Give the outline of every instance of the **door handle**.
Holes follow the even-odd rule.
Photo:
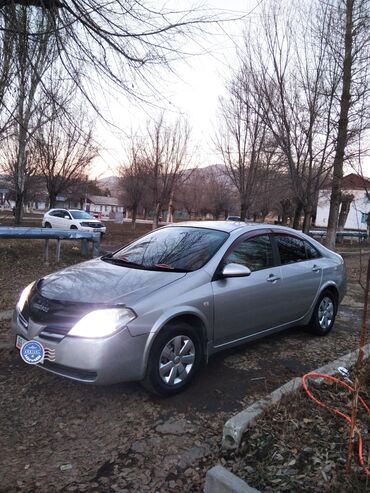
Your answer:
[[[268,282],[274,283],[275,282],[281,279],[279,278],[281,277],[271,274],[270,274],[268,278],[265,280]]]
[[[321,270],[321,268],[315,264],[312,268],[312,271],[315,272],[320,272]]]

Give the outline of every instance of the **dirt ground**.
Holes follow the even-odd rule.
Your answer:
[[[345,257],[350,281],[348,293],[341,307],[332,333],[327,338],[315,338],[300,327],[214,356],[206,367],[202,368],[192,385],[180,395],[165,399],[154,397],[142,389],[139,384],[122,384],[106,387],[93,387],[63,379],[23,363],[16,351],[0,350],[0,492],[28,491],[165,492],[202,492],[206,471],[218,462],[227,463],[220,449],[223,424],[232,415],[292,378],[326,363],[356,348],[359,332],[362,291],[356,280],[363,269],[359,265],[359,256]],[[21,283],[15,280],[14,265],[5,274],[12,279],[12,294],[1,308],[9,308]],[[31,266],[19,275],[24,286],[27,276],[44,273],[41,261],[35,269]],[[9,322],[0,322],[0,341],[10,340]],[[4,262],[1,255],[1,274],[4,275]],[[80,261],[77,254],[71,261]]]

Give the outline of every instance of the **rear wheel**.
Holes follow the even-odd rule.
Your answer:
[[[199,366],[202,359],[202,345],[198,334],[192,327],[186,324],[180,324],[165,329],[156,337],[149,356],[146,377],[142,384],[149,390],[161,395],[171,395],[181,391],[189,384]]]
[[[47,228],[52,228],[51,224],[48,222],[46,222],[44,227]]]
[[[325,290],[320,296],[314,310],[309,326],[313,333],[320,336],[324,336],[328,334],[331,330],[334,324],[335,319],[337,311],[337,301],[335,295],[331,291]]]

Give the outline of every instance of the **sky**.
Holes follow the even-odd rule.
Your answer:
[[[101,90],[94,95],[108,124],[101,119],[96,121],[96,139],[101,145],[101,153],[94,161],[91,172],[91,178],[101,178],[117,174],[117,168],[125,162],[125,151],[128,145],[127,136],[144,129],[148,121],[156,117],[161,110],[165,110],[168,118],[174,119],[180,115],[187,117],[191,128],[191,142],[193,150],[192,164],[202,167],[222,162],[216,151],[214,143],[217,126],[217,113],[219,105],[219,98],[226,93],[225,85],[232,72],[238,66],[237,49],[243,45],[243,31],[247,22],[259,22],[260,9],[267,0],[206,0],[201,3],[203,8],[209,9],[211,14],[217,12],[224,18],[237,19],[209,28],[209,32],[189,42],[182,48],[193,55],[172,64],[173,72],[159,71],[154,83],[158,90],[152,104],[138,104],[118,92]],[[166,7],[176,10],[186,10],[196,0],[164,0]],[[370,157],[363,159],[363,173],[370,177]],[[158,9],[158,0],[152,0]],[[345,171],[353,173],[353,168]]]
[[[178,61],[173,65],[174,73],[164,72],[158,74],[158,97],[155,104],[139,104],[128,100],[121,94],[100,94],[99,99],[103,115],[114,125],[109,125],[101,120],[96,122],[96,138],[102,145],[100,156],[94,161],[91,176],[99,178],[115,174],[117,167],[125,160],[125,136],[141,128],[145,128],[146,122],[155,116],[161,109],[166,110],[170,118],[180,115],[186,116],[192,130],[193,162],[200,166],[206,166],[220,162],[220,158],[217,154],[213,142],[217,125],[217,112],[219,97],[225,93],[225,84],[231,73],[231,67],[235,68],[237,63],[236,48],[242,41],[245,20],[234,20],[211,28],[210,32],[189,43],[183,48],[194,54],[184,60]],[[225,18],[255,17],[260,0],[209,0],[202,4],[213,12],[220,11]],[[166,3],[167,7],[172,3],[176,9],[187,8],[191,2],[187,0],[171,0]]]

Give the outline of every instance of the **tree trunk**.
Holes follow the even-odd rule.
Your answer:
[[[56,206],[56,196],[57,198],[56,194],[53,193],[49,193],[49,195],[50,209],[57,207]]]
[[[341,206],[340,209],[338,221],[338,231],[343,231],[347,220],[350,209],[351,204],[354,198],[355,197],[351,194],[342,194]]]
[[[16,225],[20,225],[23,215],[24,194],[25,193],[19,192],[18,192],[16,197],[15,214],[15,223]]]
[[[247,205],[246,203],[242,201],[240,205],[240,217],[241,221],[245,221],[246,216],[247,212]]]
[[[343,231],[347,220],[350,209],[351,204],[354,198],[354,196],[350,194],[343,194],[342,192],[342,196],[340,210],[338,220],[338,224],[337,231]],[[342,244],[344,240],[343,236],[338,236],[337,241],[338,243]]]
[[[134,232],[136,228],[137,210],[137,206],[133,206],[132,211],[132,212],[131,228]]]
[[[309,206],[304,210],[304,219],[302,231],[306,234],[308,234],[311,226],[312,216],[312,208],[313,207]]]
[[[352,67],[353,21],[352,17],[353,11],[354,0],[346,0],[346,21],[345,44],[345,53],[343,65],[343,83],[340,107],[340,114],[338,128],[338,134],[335,155],[333,165],[333,178],[326,241],[326,246],[331,249],[335,248],[336,235],[341,197],[341,193],[343,174],[343,167],[344,155],[347,142],[348,124],[348,115],[350,104],[351,94],[350,94],[352,74]]]
[[[302,212],[303,208],[302,203],[299,202],[296,207],[294,212],[293,223],[292,227],[297,230],[300,229],[300,224]]]
[[[169,203],[167,215],[167,222],[173,223],[173,215],[174,211],[173,202],[173,193],[171,193]]]
[[[155,211],[153,218],[153,223],[152,228],[153,230],[157,228],[158,228],[160,212],[161,210],[161,203],[157,203]]]

